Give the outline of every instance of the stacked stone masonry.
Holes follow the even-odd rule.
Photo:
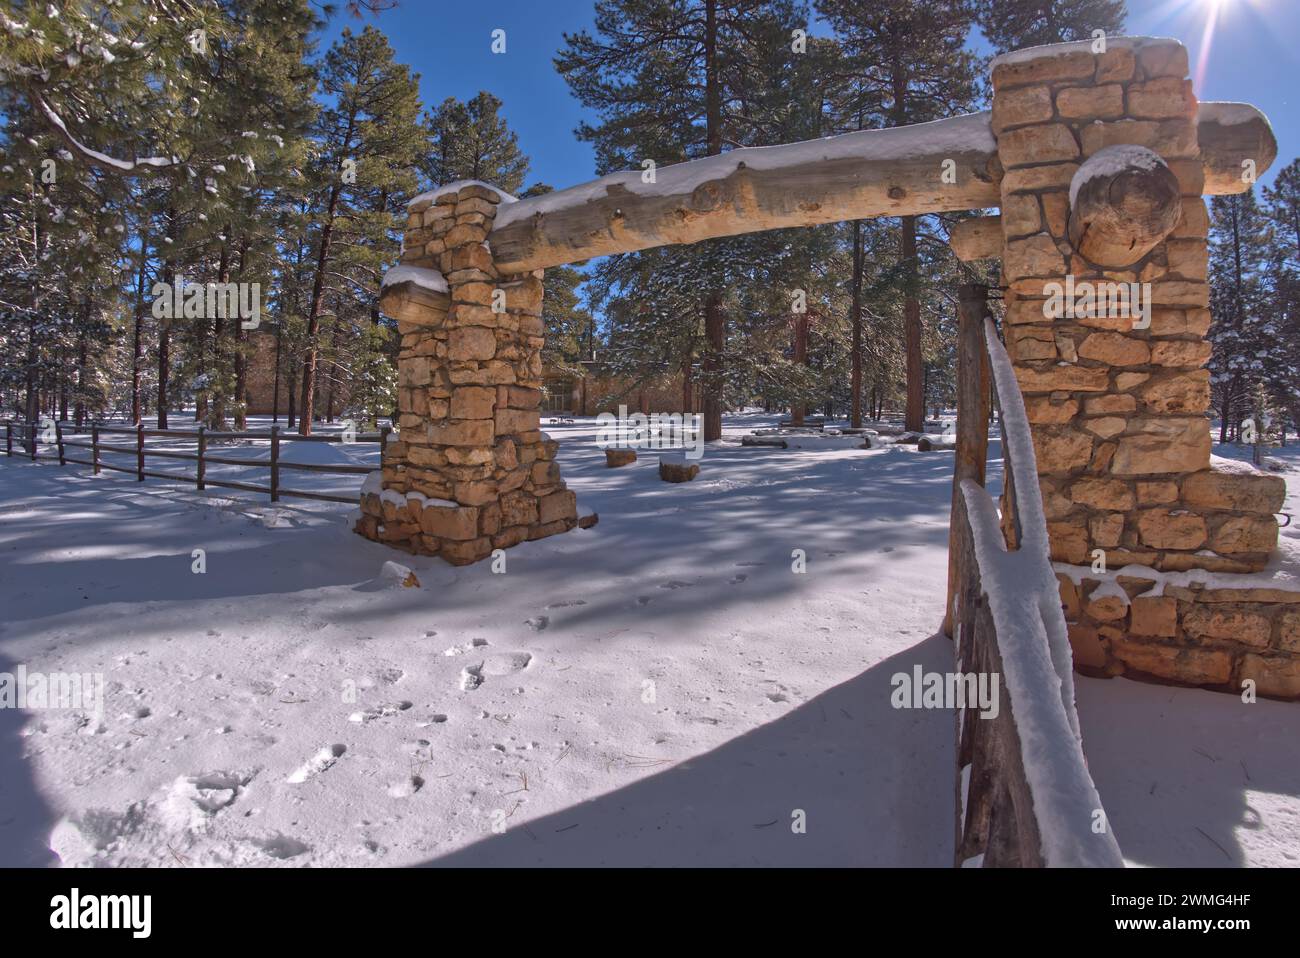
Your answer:
[[[402,338],[399,359],[399,440],[389,443],[382,466],[382,488],[364,491],[356,532],[417,554],[435,554],[458,566],[477,561],[500,549],[576,528],[576,496],[564,486],[556,461],[557,443],[540,431],[539,409],[542,395],[542,271],[504,276],[495,267],[487,239],[499,204],[513,199],[481,183],[454,184],[411,202],[401,264],[419,271],[419,279],[386,285],[380,306],[398,321]]]
[[[1110,570],[1137,564],[1161,571],[1208,570],[1217,574],[1261,571],[1276,546],[1284,483],[1277,477],[1213,470],[1209,421],[1207,238],[1209,225],[1186,49],[1177,41],[1124,38],[1095,53],[1086,42],[1024,52],[994,61],[992,123],[1002,167],[1003,281],[1006,287],[1005,337],[1030,419],[1053,561],[1089,566],[1100,549]],[[1248,672],[1275,695],[1300,695],[1300,647],[1296,640],[1300,603],[1241,600],[1223,604],[1212,597],[1217,590],[1169,590],[1164,597],[1121,602],[1115,595],[1090,603],[1094,581],[1080,589],[1063,576],[1062,590],[1080,665],[1104,674],[1134,673],[1191,684],[1229,688]],[[1138,261],[1120,268],[1089,263],[1070,242],[1071,182],[1081,165],[1105,146],[1143,146],[1161,156],[1178,181],[1181,214],[1173,231]],[[1150,326],[1142,329],[1132,315],[1050,318],[1045,308],[1049,283],[1065,284],[1067,275],[1077,282],[1150,283]],[[1250,632],[1235,635],[1230,615],[1246,616]]]

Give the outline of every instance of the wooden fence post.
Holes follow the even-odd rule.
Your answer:
[[[204,457],[206,445],[205,425],[200,425],[198,429],[198,453],[196,475],[196,488],[201,491],[205,489],[205,466]]]
[[[270,467],[271,471],[270,486],[270,497],[272,502],[277,502],[279,498],[279,425],[273,425],[271,429],[271,452]]]
[[[142,483],[145,479],[144,470],[145,463],[144,446],[144,428],[142,422],[137,425],[137,480]]]
[[[99,425],[97,421],[92,424],[92,461],[93,475],[99,475],[101,471],[99,459]]]
[[[967,282],[959,287],[959,319],[957,361],[957,427],[950,525],[947,598],[943,620],[943,633],[951,638],[953,634],[953,603],[961,588],[963,572],[959,551],[958,524],[965,511],[958,508],[962,481],[970,478],[982,487],[985,481],[988,439],[989,410],[991,403],[991,378],[984,335],[985,318],[988,314],[987,287]]]
[[[12,455],[12,420],[6,420],[6,455],[11,458]]]
[[[55,425],[56,429],[56,440],[60,466],[66,466],[65,454],[65,450],[62,431],[62,421],[56,421]]]
[[[39,420],[28,425],[28,430],[30,439],[31,453],[31,461],[36,462],[38,458],[39,434],[38,430]]]
[[[387,425],[380,428],[380,465],[382,469],[384,456],[391,431],[391,425]]]

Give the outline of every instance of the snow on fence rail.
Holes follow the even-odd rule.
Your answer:
[[[337,475],[366,475],[377,467],[360,464],[330,464],[287,461],[281,458],[281,444],[302,442],[337,443],[344,441],[340,435],[302,436],[282,433],[277,425],[268,432],[211,431],[201,426],[195,430],[149,429],[142,426],[117,426],[95,423],[90,426],[90,441],[67,438],[64,433],[65,421],[46,424],[5,421],[5,453],[12,458],[16,439],[21,447],[20,454],[33,461],[57,459],[61,466],[69,463],[90,466],[95,474],[108,470],[136,475],[138,481],[153,478],[193,483],[199,491],[211,486],[268,494],[272,503],[286,497],[355,504],[358,495],[339,496],[323,492],[284,488],[280,484],[282,470]],[[270,443],[270,461],[234,457],[210,452],[207,443],[214,440],[262,440]],[[269,485],[215,478],[207,474],[208,464],[270,469]],[[196,462],[194,474],[158,471],[145,468],[148,457]],[[150,448],[145,443],[146,437],[180,438],[197,442],[197,452]],[[392,428],[385,426],[378,433],[358,434],[354,441],[358,443],[379,443],[381,459]],[[135,455],[136,463],[132,468],[101,461],[105,452]],[[51,424],[54,432],[53,451],[40,452],[41,432],[49,429]],[[100,440],[104,436],[127,435],[134,437],[134,444]],[[90,450],[90,459],[77,458],[67,455],[67,448]]]
[[[1085,762],[1074,699],[1072,660],[1055,574],[1049,560],[1046,526],[1028,420],[1010,361],[987,314],[986,289],[970,284],[962,288],[959,342],[958,445],[950,549],[949,628],[955,639],[957,674],[998,675],[998,709],[987,718],[970,706],[957,711],[957,789],[956,866],[1051,866],[1123,867],[1122,857]],[[983,484],[991,387],[995,388],[1001,415],[1004,488],[1002,515]]]

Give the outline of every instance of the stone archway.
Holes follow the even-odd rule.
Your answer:
[[[1243,164],[1262,174],[1277,155],[1268,120],[1247,104],[1198,104],[1188,79],[1187,50],[1174,39],[1112,38],[1022,50],[993,61],[993,111],[892,130],[866,131],[785,146],[746,149],[660,169],[652,185],[631,171],[521,202],[479,181],[449,184],[412,200],[400,264],[385,276],[381,307],[400,324],[400,436],[363,490],[359,534],[460,565],[520,543],[577,527],[577,506],[555,463],[556,444],[540,432],[543,269],[596,256],[769,229],[867,218],[998,207],[1002,214],[970,221],[952,234],[959,257],[1000,257],[1007,291],[1006,339],[1031,419],[1054,560],[1078,566],[1098,548],[1115,556],[1109,564],[1244,573],[1261,568],[1276,544],[1280,479],[1211,471],[1208,407],[1207,216],[1202,194],[1243,192]],[[1224,687],[1241,675],[1249,656],[1239,647],[1206,649],[1205,638],[1233,645],[1232,626],[1187,597],[1121,597],[1082,581],[1063,586],[1063,601],[1075,607],[1076,656],[1083,667],[1111,673],[1131,671]],[[1051,284],[1084,281],[1149,284],[1150,320],[1050,318],[1043,307]],[[1271,689],[1300,691],[1300,657],[1281,656],[1275,610],[1256,623],[1264,639],[1250,663],[1266,665]]]

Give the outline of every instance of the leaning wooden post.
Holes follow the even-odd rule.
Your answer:
[[[144,445],[144,428],[141,422],[137,426],[137,480],[142,483],[145,479],[144,468],[145,464]]]
[[[100,454],[99,449],[99,424],[96,422],[92,424],[92,463],[93,475],[99,475],[101,471],[99,458]]]
[[[957,426],[950,526],[948,587],[943,624],[943,633],[951,638],[954,632],[953,611],[954,600],[960,590],[964,571],[959,556],[959,523],[964,512],[960,507],[961,483],[970,478],[982,487],[985,482],[989,413],[991,401],[990,375],[984,338],[985,318],[988,314],[987,287],[970,283],[959,286],[959,318],[957,364]]]
[[[62,431],[62,421],[56,421],[55,425],[56,433],[56,442],[60,466],[66,466],[64,441]]]
[[[272,425],[271,430],[271,451],[270,468],[271,472],[270,483],[270,496],[272,503],[279,500],[279,443],[279,425]]]
[[[201,491],[205,489],[205,464],[204,457],[206,446],[205,426],[199,425],[198,432],[197,463],[196,476],[196,486],[197,490]]]

